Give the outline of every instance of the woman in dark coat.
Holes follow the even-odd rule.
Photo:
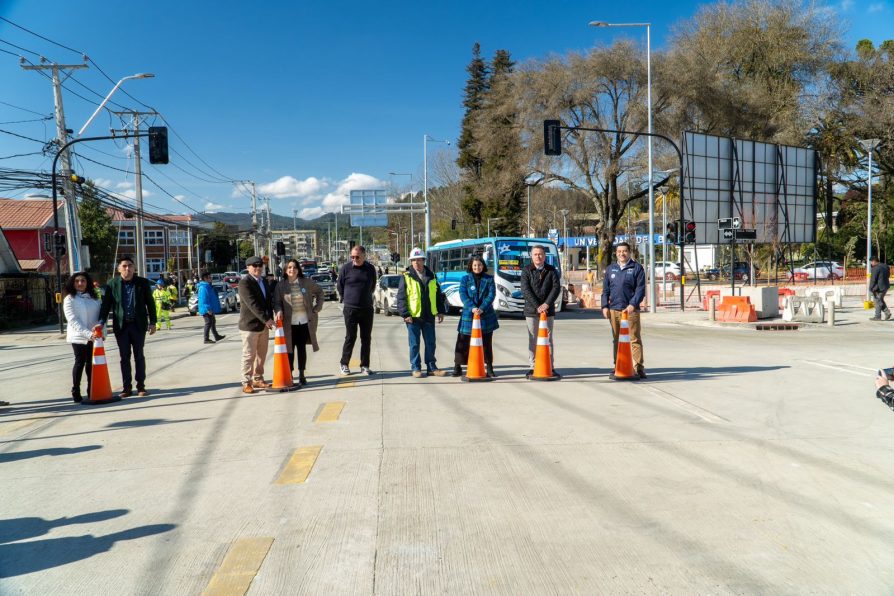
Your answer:
[[[307,362],[306,346],[311,345],[313,351],[319,351],[316,335],[318,320],[318,313],[323,309],[324,299],[322,288],[312,279],[304,277],[299,261],[292,259],[287,262],[285,269],[285,277],[277,283],[273,291],[273,307],[275,318],[281,318],[289,356],[290,368],[294,371],[294,353],[298,352],[298,366],[299,374],[296,380],[302,386],[307,384],[305,373]]]
[[[458,327],[458,335],[455,348],[455,364],[453,376],[457,377],[462,376],[462,366],[468,362],[468,358],[474,315],[479,313],[481,326],[487,376],[494,378],[492,337],[495,330],[499,327],[498,318],[493,306],[496,293],[494,277],[487,274],[487,266],[481,256],[475,255],[470,258],[466,274],[460,282],[459,293],[463,306],[462,314]]]

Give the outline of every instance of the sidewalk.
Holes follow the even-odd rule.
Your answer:
[[[65,333],[60,334],[58,323],[49,324],[0,332],[0,344],[9,343],[36,343],[40,342],[65,340]],[[177,311],[171,314],[172,321],[178,319],[190,316],[187,307],[179,307]]]

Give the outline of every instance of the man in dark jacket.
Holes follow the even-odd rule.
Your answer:
[[[359,326],[361,344],[360,363],[361,374],[370,375],[374,373],[370,370],[371,336],[374,316],[373,297],[377,278],[375,269],[366,259],[366,249],[362,246],[354,246],[351,251],[351,262],[343,265],[337,279],[338,292],[343,306],[343,312],[346,328],[346,334],[340,364],[340,374],[345,375],[350,374],[349,364],[357,337],[357,331]]]
[[[238,293],[240,301],[240,310],[238,326],[242,341],[242,379],[243,393],[250,394],[256,389],[265,389],[270,386],[263,380],[264,365],[268,351],[269,330],[273,328],[272,301],[272,293],[263,276],[263,261],[255,256],[246,260],[247,274],[240,279],[238,286]]]
[[[890,270],[887,264],[879,262],[878,257],[874,256],[870,258],[871,271],[870,282],[869,286],[875,302],[875,314],[870,320],[880,321],[883,313],[885,321],[891,319],[891,313],[885,302],[885,296],[890,286]]]
[[[613,337],[613,363],[617,356],[621,318],[622,312],[627,312],[632,355],[637,375],[641,378],[646,378],[643,359],[643,351],[641,338],[640,307],[645,295],[645,276],[644,267],[630,258],[630,246],[625,241],[616,245],[617,262],[610,265],[605,272],[601,302],[603,316],[610,321]],[[609,377],[614,378],[614,370]]]
[[[437,376],[445,376],[447,372],[437,368],[435,354],[436,344],[435,321],[443,323],[445,308],[445,298],[434,274],[425,264],[425,253],[417,247],[412,249],[409,258],[411,266],[400,278],[396,298],[396,309],[407,325],[408,332],[411,373],[414,378],[423,378],[428,375]],[[420,354],[420,335],[424,339],[426,372],[422,372]]]
[[[534,245],[530,251],[532,264],[523,269],[520,282],[521,290],[525,301],[524,314],[526,318],[529,344],[529,369],[527,376],[533,375],[540,314],[546,312],[549,334],[550,352],[551,358],[554,364],[554,350],[553,331],[555,312],[555,302],[561,293],[561,283],[557,269],[546,262],[546,252],[544,247],[540,245]],[[553,372],[556,377],[560,376],[553,366]]]
[[[139,397],[148,396],[145,386],[146,370],[144,352],[145,337],[147,332],[151,335],[156,331],[157,315],[152,286],[148,279],[135,275],[134,261],[126,255],[119,260],[118,269],[120,276],[112,279],[108,284],[100,309],[99,321],[106,321],[109,313],[113,313],[113,330],[119,349],[123,388],[120,397],[131,397],[132,391],[131,352],[134,358],[136,387]]]

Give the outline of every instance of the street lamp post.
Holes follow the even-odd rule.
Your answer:
[[[877,148],[881,141],[878,139],[857,140],[868,153],[868,173],[867,178],[868,196],[867,219],[866,261],[867,293],[866,291],[867,301],[871,299],[870,283],[871,273],[871,267],[869,261],[872,254],[871,232],[872,220],[872,152]]]
[[[569,213],[569,209],[561,209],[559,212],[563,218],[563,267],[563,272],[567,272],[569,268],[569,244],[568,239],[567,216]]]
[[[495,217],[493,218],[487,218],[487,237],[491,237],[491,229],[490,225],[492,221],[493,222],[504,220],[503,219],[502,217]]]
[[[151,73],[139,73],[133,75],[127,76],[118,81],[112,89],[96,109],[87,121],[78,132],[77,136],[80,137],[118,89],[126,80],[135,79],[154,78],[155,75]]]
[[[424,178],[423,191],[425,206],[425,251],[429,249],[431,241],[431,226],[430,213],[431,211],[427,196],[427,144],[430,142],[440,142],[450,146],[450,141],[446,140],[441,140],[435,139],[424,133],[423,143],[424,155]]]
[[[525,177],[525,184],[527,187],[527,222],[526,237],[534,237],[531,224],[531,187],[539,184],[543,182],[544,178],[541,174],[534,172]]]
[[[650,23],[609,23],[601,21],[592,21],[589,26],[600,27],[645,27],[646,31],[647,59],[647,123],[649,136],[647,141],[648,169],[649,233],[648,243],[649,261],[649,308],[652,313],[657,312],[654,258],[655,254],[654,237],[654,201],[652,171],[652,113],[651,90],[651,74]]]

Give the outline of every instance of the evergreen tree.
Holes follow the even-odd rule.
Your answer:
[[[81,228],[82,240],[90,249],[91,271],[106,273],[113,271],[117,244],[117,230],[113,223],[110,215],[103,204],[97,198],[93,182],[88,180],[82,185],[81,194],[81,200],[78,210],[78,214]]]
[[[486,62],[481,58],[480,44],[476,42],[473,47],[473,57],[466,69],[469,75],[465,88],[463,104],[466,110],[462,122],[458,146],[459,154],[456,162],[462,172],[464,196],[462,203],[462,209],[467,219],[477,222],[481,220],[482,201],[477,195],[477,190],[482,164],[482,159],[477,153],[475,147],[474,120],[481,109],[484,101],[484,96],[488,88],[488,70]]]

